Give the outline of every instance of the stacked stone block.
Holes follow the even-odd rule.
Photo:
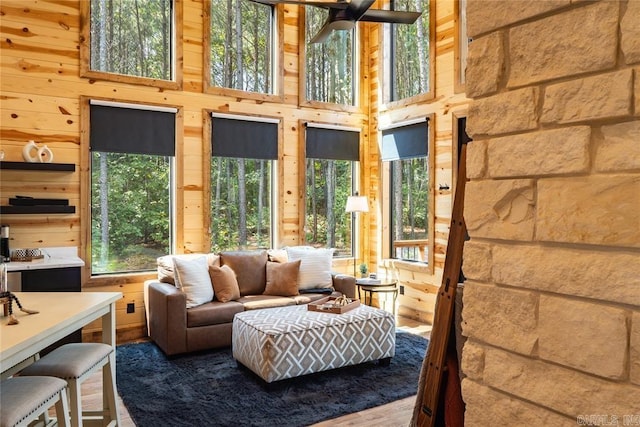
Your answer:
[[[463,332],[467,339],[462,355],[463,385],[467,425],[575,425],[586,420],[611,423],[640,422],[640,1],[500,0],[467,0],[468,33],[473,39],[468,52],[466,92],[473,101],[468,111],[467,130],[474,140],[468,145],[465,219],[471,240],[466,243],[463,268],[467,279],[464,295]]]

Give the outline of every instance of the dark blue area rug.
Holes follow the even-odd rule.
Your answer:
[[[268,386],[258,377],[247,369],[237,367],[230,348],[168,358],[151,342],[117,346],[117,388],[136,426],[140,427],[177,426],[304,426],[384,404],[416,394],[420,369],[428,342],[425,338],[407,333],[397,332],[396,337],[396,354],[387,368],[374,362],[327,371],[273,383]]]

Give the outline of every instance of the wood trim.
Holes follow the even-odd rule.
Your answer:
[[[174,79],[172,81],[119,74],[92,70],[90,66],[90,55],[91,37],[90,24],[91,20],[90,7],[91,1],[80,1],[80,77],[87,78],[93,80],[100,80],[139,85],[155,87],[162,89],[182,90],[183,86],[183,28],[184,24],[183,15],[183,0],[174,0],[174,34],[173,55],[175,59]]]
[[[208,94],[233,97],[266,102],[285,103],[284,88],[284,20],[283,5],[276,5],[274,10],[276,25],[277,26],[276,33],[277,45],[275,48],[277,52],[276,65],[273,78],[276,88],[276,93],[271,94],[252,92],[236,89],[219,87],[211,85],[209,71],[211,68],[211,60],[210,49],[206,48],[211,45],[211,35],[209,29],[211,25],[211,0],[203,0],[203,65],[202,74],[203,92]]]
[[[81,238],[79,252],[85,263],[81,270],[81,279],[82,287],[89,283],[91,276],[91,223],[90,206],[91,202],[90,197],[91,192],[90,184],[91,180],[90,139],[90,97],[82,96],[80,98],[80,204],[79,208],[80,214],[80,224],[85,224],[81,229]],[[81,2],[83,8],[85,3],[90,2]]]
[[[306,243],[306,235],[305,231],[306,225],[306,201],[305,197],[306,181],[306,124],[307,120],[299,119],[298,122],[298,199],[298,244],[303,245]]]
[[[462,38],[462,18],[460,14],[463,12],[460,4],[462,0],[454,0],[454,93],[465,93],[465,82],[462,81],[462,72],[463,74],[461,59],[462,52],[461,51],[463,41]],[[454,178],[458,174],[454,172]]]

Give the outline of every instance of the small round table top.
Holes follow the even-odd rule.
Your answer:
[[[363,287],[369,287],[373,288],[382,287],[394,287],[397,285],[397,281],[393,280],[385,280],[365,278],[356,279],[356,285]]]

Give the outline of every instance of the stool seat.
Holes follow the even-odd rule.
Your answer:
[[[22,370],[21,375],[44,375],[53,376],[64,379],[75,379],[79,378],[94,368],[112,352],[113,348],[107,344],[101,343],[72,343],[61,346],[31,365]]]
[[[45,375],[60,378],[68,382],[71,418],[71,427],[82,427],[84,420],[100,419],[103,426],[113,426],[120,425],[120,419],[116,404],[115,353],[112,346],[102,343],[70,343],[57,348],[21,371],[21,376],[40,376]],[[81,397],[81,383],[99,368],[102,368],[103,378],[103,409],[99,411],[83,411]]]
[[[46,411],[55,403],[57,412],[58,424],[62,426],[68,426],[69,424],[66,389],[67,382],[58,378],[43,376],[32,376],[28,377],[12,377],[1,381],[0,386],[0,427],[10,427],[28,424]]]

